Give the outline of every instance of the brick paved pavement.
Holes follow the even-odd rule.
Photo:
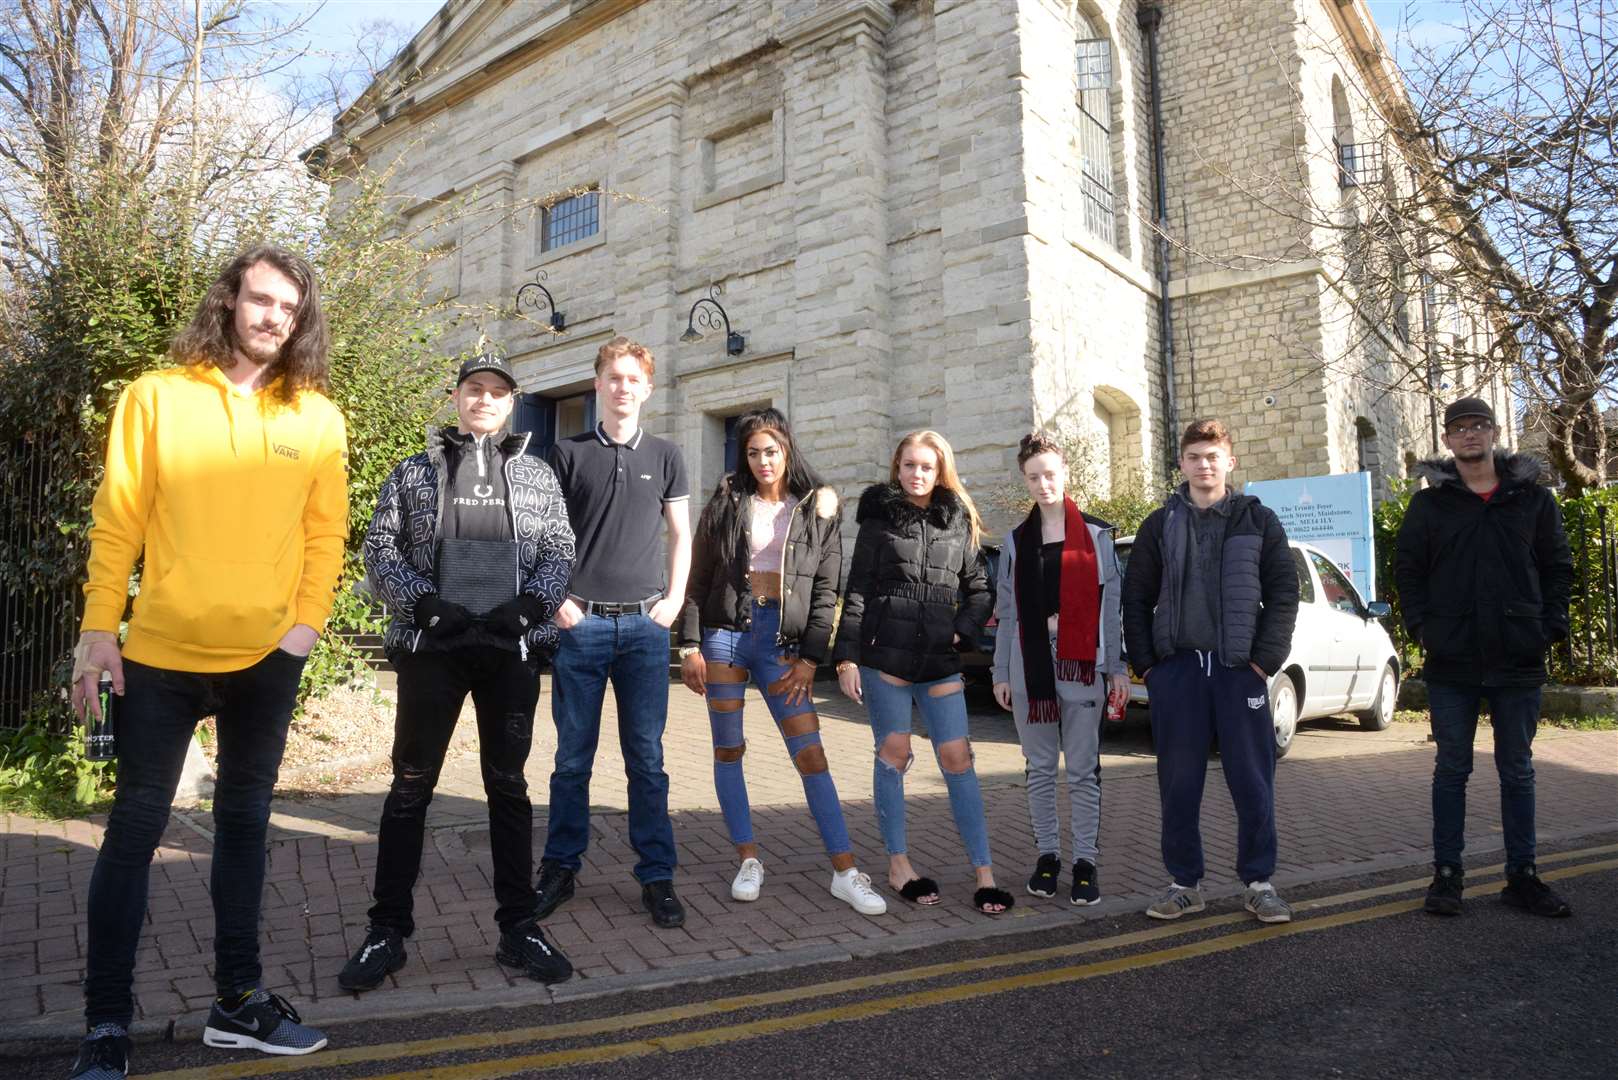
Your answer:
[[[597,813],[578,895],[546,924],[579,971],[574,981],[551,990],[508,976],[492,961],[495,939],[485,816],[476,758],[465,756],[447,765],[432,809],[409,963],[380,990],[356,998],[337,989],[334,974],[363,937],[383,782],[337,797],[299,798],[295,777],[275,804],[264,915],[266,984],[285,992],[315,1023],[424,1010],[530,1003],[835,959],[1132,910],[1162,886],[1155,778],[1143,738],[1112,740],[1103,761],[1102,905],[1083,912],[1059,901],[1034,901],[1021,890],[1032,861],[1020,756],[1009,717],[991,707],[974,715],[973,735],[1001,879],[1020,899],[1011,915],[994,921],[970,910],[971,874],[948,813],[946,790],[923,739],[909,781],[911,854],[919,868],[940,880],[946,903],[926,910],[890,897],[889,915],[865,919],[828,895],[829,870],[795,773],[757,695],[749,695],[747,775],[767,876],[762,900],[741,906],[727,896],[734,860],[713,793],[706,715],[699,700],[675,684],[666,747],[687,924],[677,931],[656,931],[640,908],[625,832],[625,780],[615,741],[604,737],[592,791]],[[1282,885],[1427,861],[1429,749],[1423,728],[1405,724],[1371,735],[1348,722],[1304,728],[1278,776]],[[105,819],[48,823],[10,816],[0,837],[0,1040],[80,1031],[84,896]],[[176,812],[153,864],[148,924],[137,961],[138,1030],[151,1035],[175,1021],[181,1034],[199,1026],[211,994],[212,918],[207,888],[211,817],[196,810]],[[1618,830],[1618,734],[1544,730],[1537,742],[1540,834],[1546,839]],[[871,738],[859,709],[833,692],[820,700],[825,740],[861,867],[885,885],[885,861],[870,801]],[[1215,764],[1205,798],[1204,827],[1212,895],[1233,893],[1234,817]],[[1479,860],[1500,848],[1498,800],[1484,732],[1469,822],[1469,850]],[[540,844],[553,743],[548,698],[542,699],[529,772]]]

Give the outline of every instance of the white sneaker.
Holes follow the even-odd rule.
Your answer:
[[[851,868],[846,871],[834,872],[829,891],[833,896],[846,902],[856,911],[867,916],[885,914],[887,910],[886,900],[873,889],[870,876]]]
[[[731,895],[736,901],[749,902],[756,901],[760,896],[764,872],[761,862],[755,858],[748,858],[743,861],[731,887]]]

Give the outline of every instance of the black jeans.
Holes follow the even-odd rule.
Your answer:
[[[165,830],[195,724],[209,714],[217,717],[217,774],[213,808],[215,831],[210,886],[215,915],[215,982],[221,997],[258,987],[261,976],[258,935],[270,804],[305,659],[275,649],[254,666],[237,672],[206,674],[159,669],[124,659],[126,693],[119,702],[119,752],[116,795],[90,883],[88,903],[88,949],[85,985],[87,1023],[130,1023],[133,1015],[132,981],[135,957],[146,912],[150,863]]]
[[[419,874],[427,810],[466,694],[472,694],[478,724],[482,776],[488,803],[497,922],[503,931],[534,915],[537,905],[531,882],[533,821],[524,768],[529,753],[539,688],[537,663],[521,660],[515,651],[476,646],[449,651],[404,654],[393,661],[398,677],[398,701],[393,752],[393,779],[380,824],[371,924],[413,934],[413,889]]]

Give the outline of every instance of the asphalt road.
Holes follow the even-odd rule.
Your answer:
[[[584,1078],[703,1077],[1060,1077],[1291,1078],[1512,1077],[1613,1080],[1618,1067],[1618,838],[1588,838],[1566,852],[1542,855],[1542,869],[1575,908],[1574,919],[1546,921],[1506,908],[1497,901],[1498,873],[1475,868],[1463,918],[1444,920],[1420,912],[1420,874],[1411,870],[1327,883],[1292,894],[1300,916],[1289,928],[1260,928],[1227,899],[1200,916],[1165,925],[1134,915],[1075,921],[1071,929],[953,945],[852,964],[816,967],[551,1007],[453,1015],[331,1029],[332,1048],[310,1057],[274,1059],[209,1050],[196,1044],[137,1046],[136,1074],[191,1078],[232,1076],[483,1078],[545,1074]],[[66,1076],[71,1057],[64,1053],[0,1062],[0,1072],[23,1078]]]

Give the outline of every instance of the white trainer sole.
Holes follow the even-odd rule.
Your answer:
[[[1161,912],[1150,907],[1145,910],[1145,914],[1152,918],[1162,920],[1171,920],[1178,919],[1183,915],[1200,913],[1206,909],[1206,902],[1202,901],[1193,906],[1188,906],[1168,912]]]
[[[203,1033],[203,1041],[205,1045],[217,1048],[240,1049],[252,1049],[268,1054],[294,1056],[309,1054],[327,1046],[327,1039],[323,1037],[316,1043],[307,1047],[288,1047],[265,1043],[250,1035],[222,1031],[208,1026]]]
[[[760,864],[759,871],[749,882],[741,871],[733,881],[730,890],[732,898],[740,902],[754,902],[760,898],[764,874]],[[747,860],[756,864],[756,860]]]
[[[1265,915],[1258,913],[1253,907],[1244,905],[1245,909],[1254,916],[1257,921],[1267,924],[1282,924],[1292,922],[1292,917],[1290,913]]]
[[[881,896],[873,894],[869,899],[864,900],[850,892],[838,890],[835,877],[829,891],[833,897],[846,903],[859,914],[870,916],[884,915],[888,910],[886,902]]]

